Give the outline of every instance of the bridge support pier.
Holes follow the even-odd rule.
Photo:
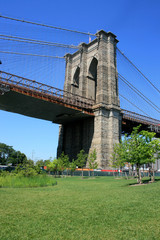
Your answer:
[[[118,84],[118,78],[116,60],[116,45],[118,41],[113,33],[101,30],[97,34],[97,38],[88,44],[83,43],[78,47],[81,49],[73,54],[66,54],[66,72],[64,88],[65,90],[87,98],[93,99],[95,103],[93,107],[94,117],[90,117],[76,121],[64,124],[60,127],[60,131],[58,151],[58,157],[62,151],[69,155],[70,160],[75,159],[80,150],[84,149],[86,153],[89,153],[95,149],[96,149],[98,166],[102,168],[111,168],[111,156],[113,151],[114,143],[119,142],[121,135],[121,121],[122,119],[119,101]]]
[[[90,152],[96,149],[98,166],[102,168],[111,168],[111,158],[113,150],[114,144],[118,142],[119,142],[121,135],[120,136],[121,130],[121,120],[122,118],[119,110],[117,109],[107,109],[102,107],[95,110],[94,127],[94,133],[90,150]]]
[[[113,151],[113,147],[115,143],[119,142],[121,129],[121,120],[122,116],[117,109],[113,109],[109,110],[104,108],[98,108],[94,110],[95,114],[95,117],[91,117],[83,120],[77,121],[62,125],[60,125],[59,132],[59,141],[57,155],[59,156],[63,151],[69,156],[71,161],[77,157],[77,152],[78,154],[82,148],[86,153],[89,153],[96,149],[98,167],[103,168],[111,168],[111,156]]]
[[[87,153],[88,153],[91,146],[92,141],[94,132],[94,117],[89,117],[89,118],[73,121],[72,122],[61,125],[60,124],[59,131],[59,142],[57,151],[57,155],[60,156],[60,155],[63,151],[69,156],[70,160],[71,161],[77,157],[77,153],[79,153],[82,149]]]

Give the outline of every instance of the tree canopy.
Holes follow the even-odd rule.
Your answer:
[[[52,161],[47,162],[46,167],[47,165],[47,170],[50,172],[55,172],[53,173],[59,172],[63,172],[63,170],[67,169],[69,166],[69,159],[68,155],[65,155],[63,151],[62,153],[58,159],[55,159]]]
[[[86,164],[87,159],[88,155],[88,153],[87,155],[83,149],[81,150],[80,151],[77,155],[76,164],[77,162],[78,167],[82,168],[82,178],[83,176],[83,169]]]
[[[95,170],[98,166],[98,163],[96,161],[97,157],[97,153],[95,148],[92,152],[91,151],[88,157],[88,162],[90,170],[91,169],[93,169],[93,177],[94,175],[94,168]]]
[[[138,177],[138,182],[141,183],[140,174],[139,175],[140,169],[140,167],[144,164],[154,163],[156,159],[156,157],[155,153],[157,153],[160,149],[160,144],[159,140],[155,138],[155,133],[142,130],[143,131],[139,131],[140,127],[140,125],[137,127],[133,128],[133,130],[130,136],[129,137],[125,136],[124,140],[119,143],[120,144],[115,144],[112,159],[113,163],[112,166],[116,167],[120,167],[123,166],[127,162],[131,164],[132,165],[136,165]]]
[[[18,151],[14,150],[12,146],[9,146],[3,143],[0,143],[0,165],[6,165],[11,164],[12,166],[16,166],[17,164],[21,164],[27,161],[27,158],[25,154],[20,152],[21,151]]]

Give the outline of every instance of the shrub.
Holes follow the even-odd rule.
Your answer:
[[[15,170],[15,173],[20,177],[24,176],[25,177],[32,177],[38,175],[38,171],[35,170],[37,169],[33,168],[35,167],[29,164],[24,164],[22,165],[18,165]]]

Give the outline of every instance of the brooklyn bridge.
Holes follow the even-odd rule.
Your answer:
[[[58,157],[64,151],[72,160],[82,148],[88,153],[96,148],[98,165],[103,168],[109,167],[114,144],[118,142],[123,134],[130,134],[134,126],[141,124],[141,128],[147,130],[156,132],[157,137],[159,137],[160,131],[160,121],[150,115],[151,111],[155,111],[159,113],[159,107],[152,101],[150,96],[144,94],[141,90],[143,83],[138,83],[140,88],[134,85],[135,79],[133,80],[122,75],[117,68],[117,55],[129,63],[143,78],[152,89],[159,92],[157,88],[122,52],[117,46],[118,42],[117,37],[111,32],[107,32],[101,30],[94,34],[80,33],[75,31],[75,34],[87,35],[89,38],[89,43],[85,42],[73,45],[30,39],[23,36],[19,37],[12,35],[0,34],[0,40],[3,44],[3,48],[0,52],[1,56],[0,85],[0,109],[11,112],[16,113],[35,118],[47,120],[60,125],[59,130],[59,140],[57,152]],[[36,74],[30,78],[28,72],[33,71],[38,65],[39,71],[42,67],[44,62],[38,63],[41,58],[45,59],[45,64],[47,59],[63,60],[65,65],[54,68],[57,73],[55,82],[49,82],[48,79],[52,76],[52,72],[43,69],[43,75],[36,80]],[[54,48],[59,56],[52,56],[41,53],[41,48],[36,50],[37,46],[47,47],[49,51]],[[39,59],[30,66],[25,68],[23,61],[27,57]],[[4,21],[18,21],[15,19],[11,19],[1,16]],[[14,67],[9,63],[13,64],[17,56],[20,57]],[[64,70],[64,78],[60,85],[60,79]],[[22,24],[34,24],[24,20]],[[62,55],[61,49],[66,49],[65,54]],[[8,59],[8,65],[4,64],[4,59]],[[70,31],[65,29],[59,29],[59,31]],[[10,45],[10,49],[8,51],[8,45]],[[47,72],[46,77],[44,72]],[[32,63],[30,60],[28,64]],[[25,51],[29,49],[29,52]]]

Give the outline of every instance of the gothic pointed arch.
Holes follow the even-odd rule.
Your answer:
[[[80,67],[78,66],[75,71],[73,78],[73,84],[75,87],[79,87],[79,81],[80,71]]]
[[[88,71],[88,83],[89,87],[88,92],[88,97],[93,99],[96,100],[97,84],[97,75],[98,61],[94,56],[89,66]]]
[[[97,79],[97,71],[98,61],[94,56],[90,64],[88,72],[88,76],[94,80],[96,81]]]

